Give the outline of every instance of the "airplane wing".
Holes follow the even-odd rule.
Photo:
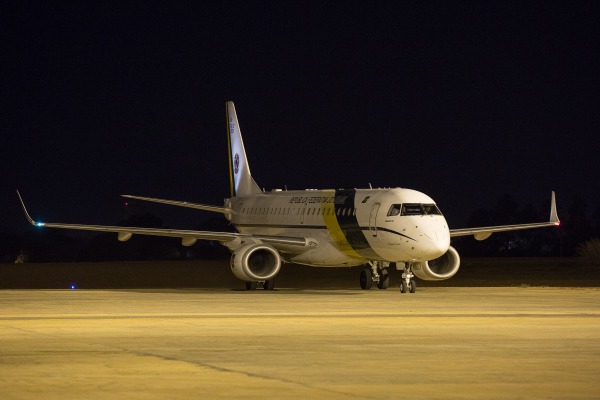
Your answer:
[[[453,237],[473,235],[476,240],[484,240],[491,236],[492,233],[497,232],[502,232],[527,229],[554,226],[558,226],[560,223],[557,213],[556,208],[555,194],[553,190],[551,197],[551,203],[550,220],[547,222],[524,224],[520,224],[471,228],[451,229],[450,236]]]
[[[250,238],[274,245],[288,245],[307,246],[307,238],[299,237],[273,236],[263,235],[253,235],[231,232],[221,232],[152,228],[117,226],[91,225],[57,223],[53,223],[34,221],[29,214],[26,208],[19,191],[16,191],[27,219],[31,225],[38,227],[107,232],[113,232],[118,234],[118,241],[127,241],[135,234],[155,236],[173,237],[177,237],[181,239],[184,246],[191,246],[198,240],[213,240],[225,243],[238,239]],[[206,209],[195,206],[205,207],[202,205],[193,205],[193,208]],[[165,204],[171,204],[169,200],[164,200]],[[132,195],[127,197],[135,198]],[[216,209],[220,207],[213,207]]]

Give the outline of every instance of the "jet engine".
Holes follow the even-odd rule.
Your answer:
[[[412,272],[419,278],[425,280],[432,281],[449,279],[457,273],[460,263],[460,257],[458,253],[454,248],[450,246],[447,252],[439,258],[433,260],[421,262],[413,264]]]
[[[281,265],[281,257],[277,250],[268,245],[262,244],[246,244],[235,249],[232,254],[230,264],[233,274],[239,279],[246,281],[265,281],[274,277],[279,272]]]

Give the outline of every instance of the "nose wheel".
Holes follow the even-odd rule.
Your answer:
[[[416,291],[416,283],[414,279],[414,275],[411,270],[410,266],[406,268],[405,269],[402,275],[402,280],[400,284],[400,292],[403,293],[407,293],[407,291],[411,293],[415,293]]]
[[[414,280],[410,280],[408,284],[403,280],[400,285],[400,292],[403,293],[407,293],[407,291],[411,293],[415,293],[416,289],[416,283]]]

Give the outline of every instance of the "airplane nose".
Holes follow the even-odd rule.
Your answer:
[[[449,240],[439,239],[435,239],[437,240],[432,240],[430,246],[429,255],[434,256],[436,258],[441,256],[447,252],[449,247]]]
[[[429,259],[433,259],[437,258],[441,256],[447,252],[450,244],[449,238],[449,234],[443,230],[434,230],[426,234],[424,234],[422,239],[423,239],[420,247],[423,252],[423,256]]]

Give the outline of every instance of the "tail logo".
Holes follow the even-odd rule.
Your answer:
[[[239,154],[236,153],[234,157],[234,173],[237,175],[239,171],[239,162],[240,164],[239,158]]]

